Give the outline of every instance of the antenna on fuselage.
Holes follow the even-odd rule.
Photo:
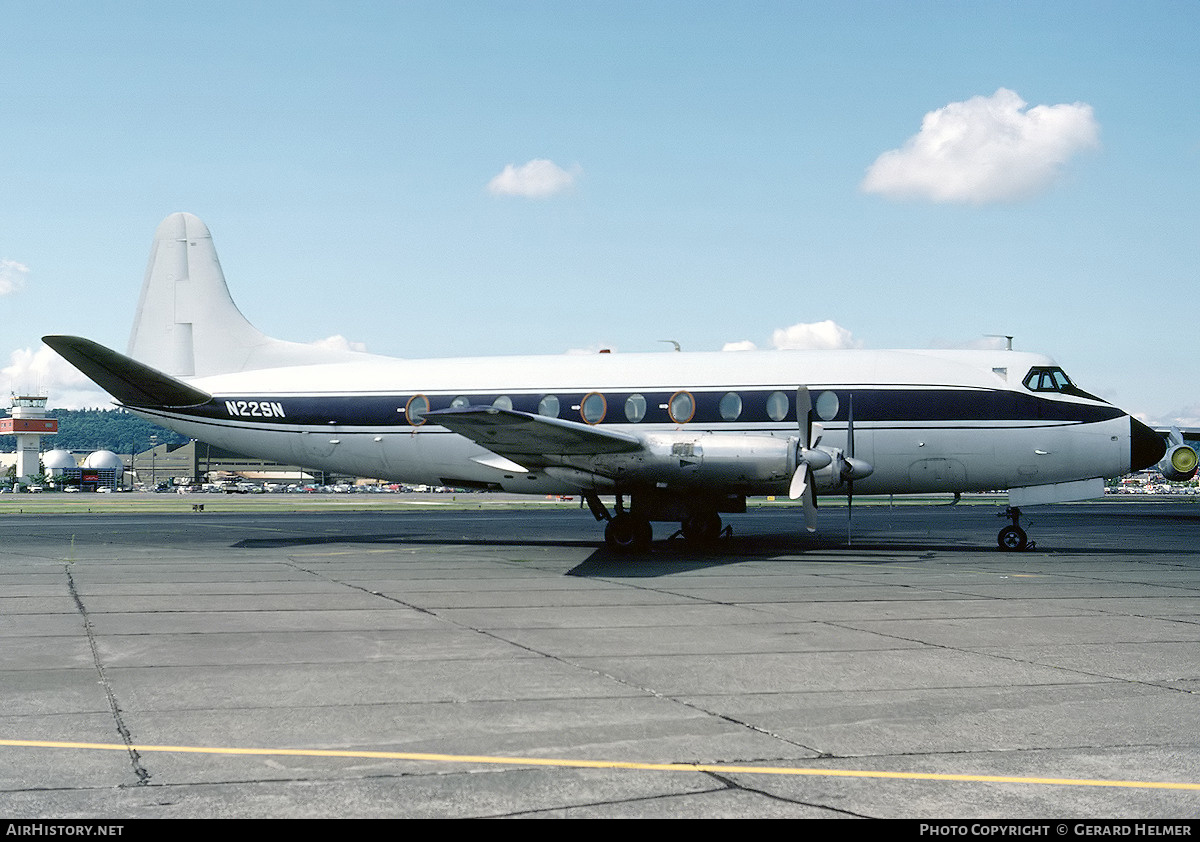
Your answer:
[[[1010,335],[990,334],[984,335],[991,338],[1004,338],[1006,341],[1006,350],[1011,351],[1013,350],[1013,342],[1014,336]]]
[[[681,346],[679,342],[674,340],[668,339],[661,339],[657,342],[672,344],[675,352],[681,352]]]

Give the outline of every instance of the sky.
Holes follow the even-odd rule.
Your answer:
[[[48,392],[51,407],[108,406],[109,400],[39,342],[45,333],[79,334],[124,351],[155,227],[171,212],[191,211],[209,225],[235,302],[265,334],[409,358],[612,351],[705,350],[806,347],[985,347],[1013,334],[1015,348],[1049,354],[1084,388],[1153,423],[1200,425],[1200,346],[1194,325],[1200,251],[1200,4],[1193,2],[988,2],[655,2],[426,2],[0,3],[0,389]]]

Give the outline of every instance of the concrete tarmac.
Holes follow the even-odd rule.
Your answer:
[[[845,507],[823,506],[818,536],[804,534],[800,511],[779,506],[728,517],[736,533],[710,552],[665,540],[668,527],[658,523],[652,552],[629,560],[604,550],[598,523],[570,504],[527,509],[316,507],[298,513],[281,504],[192,512],[196,497],[160,501],[167,510],[0,514],[0,817],[605,817],[1194,818],[1200,807],[1200,503],[1116,501],[1029,510],[1034,550],[1012,555],[996,550],[997,506],[856,506],[848,545]]]

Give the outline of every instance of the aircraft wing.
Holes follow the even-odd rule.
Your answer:
[[[1154,427],[1153,429],[1168,439],[1170,444],[1185,443],[1193,444],[1192,443],[1200,442],[1200,428],[1192,427],[1182,427],[1172,426],[1170,427]],[[1172,438],[1173,434],[1178,434],[1178,441]]]
[[[427,412],[425,418],[471,440],[492,452],[528,467],[545,463],[545,457],[582,456],[633,452],[643,448],[643,442],[634,436],[577,422],[489,406],[470,406]]]

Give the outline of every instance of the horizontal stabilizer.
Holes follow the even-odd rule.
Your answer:
[[[53,335],[42,337],[44,342],[122,404],[137,407],[178,408],[202,405],[211,400],[211,395],[135,360],[82,337]]]

